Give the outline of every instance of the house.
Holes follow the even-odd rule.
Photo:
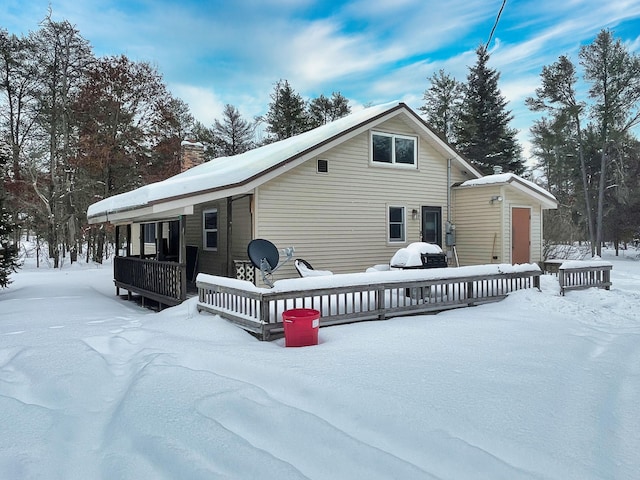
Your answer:
[[[145,295],[166,286],[168,279],[178,284],[173,290],[159,295],[184,297],[186,284],[199,272],[232,277],[254,273],[247,265],[247,246],[252,239],[267,238],[279,248],[295,247],[295,257],[304,259],[317,268],[338,273],[363,271],[370,266],[387,262],[398,249],[418,240],[438,244],[446,250],[453,265],[541,261],[542,209],[556,207],[554,196],[514,175],[499,176],[491,182],[434,133],[422,119],[404,103],[392,103],[367,108],[303,134],[232,157],[220,158],[189,168],[172,178],[103,200],[88,207],[89,223],[109,222],[116,225],[117,242],[122,253],[114,266],[116,286]],[[201,145],[187,142],[183,144],[185,163],[191,163]],[[514,239],[529,236],[528,256],[513,249]],[[297,276],[292,263],[278,270],[276,279]],[[529,211],[528,227],[521,225],[519,209]],[[177,270],[159,273],[160,264]],[[499,195],[501,202],[491,200]]]

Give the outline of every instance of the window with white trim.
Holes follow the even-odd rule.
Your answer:
[[[388,209],[388,240],[390,243],[405,242],[406,236],[406,222],[405,207],[389,206]]]
[[[218,247],[218,209],[203,210],[203,249],[210,251],[217,251]]]
[[[372,132],[372,163],[414,167],[417,167],[417,138],[415,137],[397,134],[393,134],[378,132]]]

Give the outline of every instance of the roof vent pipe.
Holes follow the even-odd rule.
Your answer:
[[[497,175],[502,173],[503,171],[502,166],[498,165],[494,165],[493,168],[493,174]]]

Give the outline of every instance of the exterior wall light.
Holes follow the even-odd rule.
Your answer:
[[[493,204],[495,202],[501,202],[503,201],[503,197],[501,196],[492,196],[491,201],[490,199],[490,204]]]
[[[412,209],[412,218],[413,220],[417,220],[418,218],[418,210],[416,209]]]

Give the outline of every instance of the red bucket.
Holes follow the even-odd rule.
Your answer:
[[[285,347],[298,347],[316,345],[318,344],[318,335],[320,319],[320,312],[312,309],[301,308],[284,311],[282,315],[283,319],[285,338]]]

